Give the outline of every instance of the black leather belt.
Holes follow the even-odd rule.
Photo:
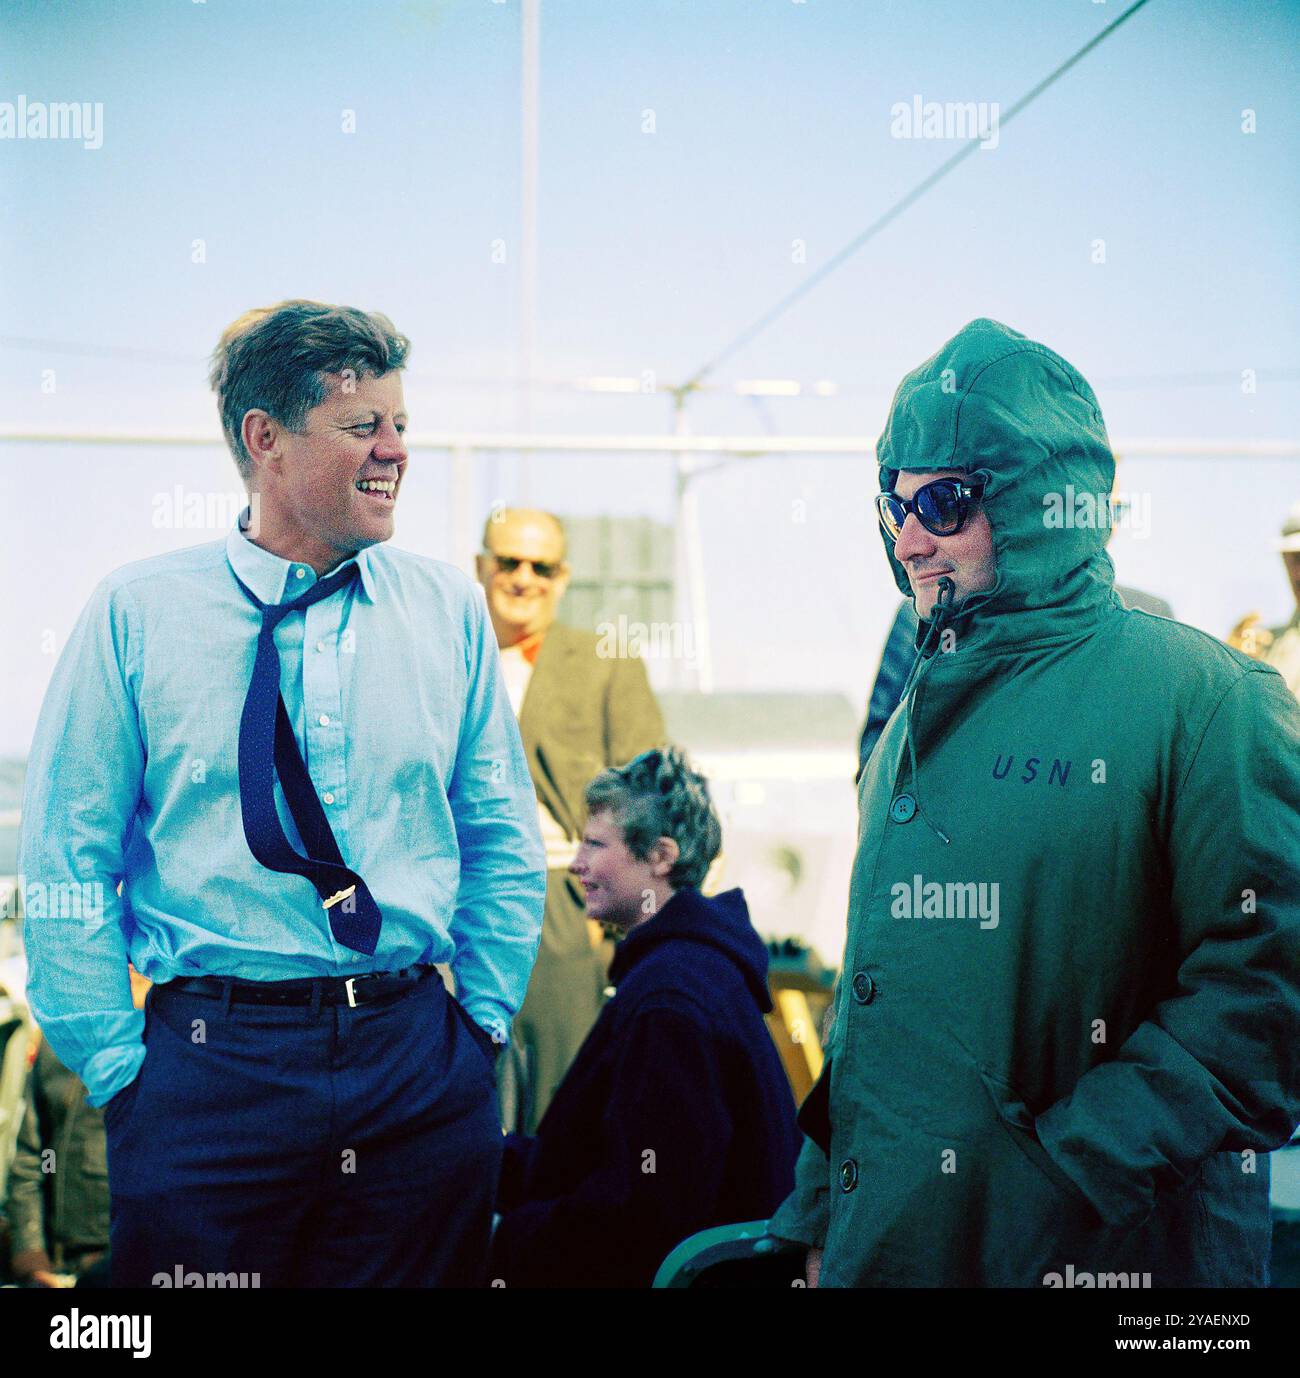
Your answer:
[[[352,1007],[394,994],[405,993],[437,970],[431,965],[418,965],[394,971],[363,974],[351,977],[324,977],[262,982],[250,982],[218,977],[195,977],[179,978],[154,986],[154,993],[177,992],[256,1005],[325,1005],[346,1004]]]

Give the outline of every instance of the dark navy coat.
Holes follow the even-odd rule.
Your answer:
[[[767,984],[767,950],[750,923],[742,891],[735,889],[709,899],[688,888],[677,892],[659,914],[633,929],[619,946],[609,973],[616,987],[532,1139],[512,1135],[507,1144],[491,1275],[511,1286],[647,1287],[665,1256],[684,1238],[704,1228],[768,1216],[791,1190],[799,1140],[792,1092],[763,1017],[772,1007]]]

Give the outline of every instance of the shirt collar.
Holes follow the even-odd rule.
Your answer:
[[[541,650],[546,628],[518,641],[514,646],[530,666],[535,665]]]
[[[308,565],[283,559],[253,543],[241,528],[248,509],[246,509],[228,536],[226,546],[227,559],[236,577],[264,604],[276,604],[298,596],[318,581],[314,570]],[[375,580],[370,559],[370,551],[367,547],[353,557],[359,569],[359,582],[362,596],[372,604],[375,600]],[[349,562],[343,560],[336,569]]]

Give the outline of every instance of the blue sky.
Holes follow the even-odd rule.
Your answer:
[[[248,306],[303,295],[385,309],[415,343],[406,391],[415,430],[512,430],[518,420],[519,7],[515,0],[354,4],[153,0],[97,5],[0,1],[0,99],[102,101],[104,147],[0,139],[0,413],[10,429],[216,432],[203,361],[223,325]],[[718,385],[756,376],[835,380],[836,397],[771,400],[763,413],[726,390],[694,397],[688,419],[694,432],[878,433],[896,380],[972,317],[991,314],[1060,350],[1095,383],[1113,437],[1296,438],[1300,305],[1295,269],[1300,125],[1291,76],[1300,22],[1297,4],[1156,0],[784,318],[717,372]],[[1124,8],[1085,0],[895,3],[768,0],[618,4],[544,0],[542,8],[537,372],[548,379],[652,373],[680,382],[955,150],[951,142],[891,138],[890,106],[913,99],[1011,103]],[[872,522],[873,475],[856,459],[790,459],[733,467],[699,487],[719,688],[836,688],[864,700],[895,598]],[[0,751],[23,752],[57,644],[98,577],[118,563],[217,534],[153,528],[153,495],[170,487],[233,488],[233,467],[219,453],[87,451],[0,445],[0,501],[11,518],[0,573],[24,594],[3,615],[15,673]],[[1250,607],[1280,621],[1290,598],[1271,542],[1288,505],[1300,499],[1300,462],[1127,460],[1124,485],[1151,493],[1152,537],[1115,539],[1120,577],[1168,597],[1185,619],[1220,634]],[[667,463],[640,457],[535,462],[531,492],[559,511],[671,514]],[[664,397],[604,397],[548,387],[533,402],[539,430],[659,432],[670,424]],[[429,458],[399,519],[397,544],[448,556],[446,467]],[[479,505],[519,494],[516,464],[481,470]],[[1254,395],[1239,386],[1245,368],[1261,373]],[[1256,111],[1257,133],[1242,134],[1242,109]]]

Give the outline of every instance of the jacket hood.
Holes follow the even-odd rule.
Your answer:
[[[1089,637],[1106,614],[1122,606],[1113,588],[1113,567],[1105,551],[1115,464],[1095,394],[1075,369],[1056,353],[998,322],[982,318],[969,324],[899,384],[877,449],[882,492],[892,488],[898,471],[960,470],[984,480],[983,507],[990,525],[996,574],[993,587],[950,604],[951,582],[942,580],[932,617],[918,623],[916,659],[903,690],[907,766],[917,811],[942,843],[952,839],[925,807],[919,760],[953,714],[963,712],[993,677],[1013,673],[1029,654]],[[910,595],[910,582],[883,528],[881,536],[898,588]],[[925,709],[917,712],[924,684]]]
[[[687,941],[708,946],[721,952],[740,970],[762,1013],[768,1013],[773,1007],[767,981],[768,949],[751,924],[743,892],[738,887],[708,898],[693,888],[684,888],[676,892],[659,914],[631,930],[619,945],[610,967],[610,979],[616,985],[651,951],[670,941]]]
[[[1115,465],[1096,395],[1079,373],[1054,351],[991,319],[973,320],[899,384],[877,449],[882,492],[892,487],[896,471],[963,470],[986,481],[983,504],[991,526],[996,567],[996,586],[940,613],[970,647],[997,643],[1023,646],[1086,630],[1101,608],[1112,603],[1113,567],[1105,549]],[[910,597],[911,587],[904,567],[894,558],[892,541],[880,531],[898,588]]]

